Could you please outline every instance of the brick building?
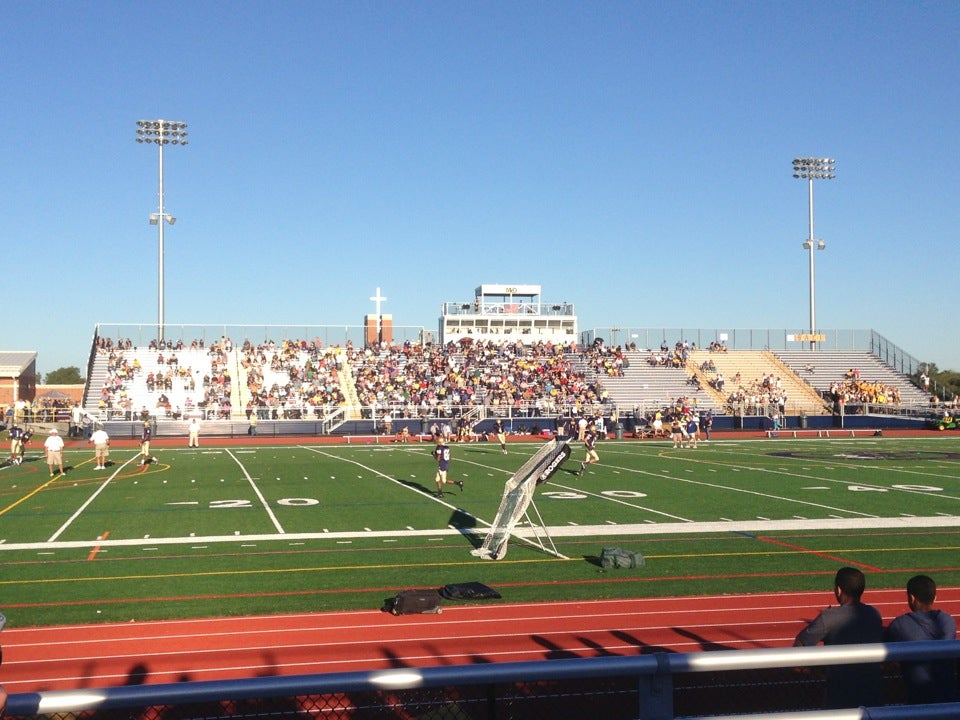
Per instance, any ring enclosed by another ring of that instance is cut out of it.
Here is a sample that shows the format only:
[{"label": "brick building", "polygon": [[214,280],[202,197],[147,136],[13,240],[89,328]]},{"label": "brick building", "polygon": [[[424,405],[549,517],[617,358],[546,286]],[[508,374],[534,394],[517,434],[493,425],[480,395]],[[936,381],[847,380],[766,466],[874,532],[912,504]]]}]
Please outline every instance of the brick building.
[{"label": "brick building", "polygon": [[36,368],[37,353],[33,351],[0,351],[0,406],[6,407],[20,400],[33,401],[36,395],[38,380]]}]

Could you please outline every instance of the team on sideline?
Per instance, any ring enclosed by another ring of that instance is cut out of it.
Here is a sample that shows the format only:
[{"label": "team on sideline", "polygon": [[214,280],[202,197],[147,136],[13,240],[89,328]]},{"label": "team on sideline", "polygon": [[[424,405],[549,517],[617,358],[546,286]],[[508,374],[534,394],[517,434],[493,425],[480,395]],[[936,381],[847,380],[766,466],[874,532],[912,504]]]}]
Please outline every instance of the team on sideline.
[{"label": "team on sideline", "polygon": [[[69,469],[63,465],[63,455],[66,445],[57,428],[51,428],[47,433],[43,446],[44,458],[49,470],[50,477],[64,473]],[[35,432],[31,429],[14,425],[9,428],[10,450],[5,464],[15,466],[23,464],[27,444]],[[103,427],[93,430],[86,444],[94,446],[95,471],[107,469],[110,446],[110,436]],[[157,458],[149,453],[153,430],[151,421],[145,421],[142,425],[140,440],[140,467],[156,462]],[[188,428],[188,448],[199,448],[200,422],[194,417]]]}]

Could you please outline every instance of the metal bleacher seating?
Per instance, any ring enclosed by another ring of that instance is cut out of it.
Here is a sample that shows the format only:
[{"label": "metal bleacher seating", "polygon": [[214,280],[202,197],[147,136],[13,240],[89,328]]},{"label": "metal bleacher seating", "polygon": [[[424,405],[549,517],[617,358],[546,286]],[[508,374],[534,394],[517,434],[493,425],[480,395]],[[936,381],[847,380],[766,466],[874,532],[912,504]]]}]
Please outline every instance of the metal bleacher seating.
[{"label": "metal bleacher seating", "polygon": [[712,408],[716,413],[723,408],[710,393],[703,388],[699,389],[691,381],[691,374],[684,367],[653,366],[648,361],[649,353],[636,350],[625,350],[623,354],[626,361],[622,376],[596,374],[591,370],[585,369],[587,378],[601,383],[608,393],[609,402],[624,410],[639,407],[643,410],[672,405],[678,397],[687,397],[701,412]]},{"label": "metal bleacher seating", "polygon": [[[112,392],[112,409],[108,412],[100,406],[102,390],[110,378],[107,354],[96,354],[90,370],[85,410],[100,421],[123,418],[127,409],[136,417],[145,407],[151,416],[166,416],[166,411],[157,409],[157,400],[162,395],[166,395],[172,410],[181,414],[198,405],[204,398],[203,377],[211,373],[211,359],[205,351],[186,348],[176,352],[177,360],[176,366],[165,363],[161,366],[158,361],[160,353],[154,349],[135,347],[123,351],[122,356],[131,367],[137,360],[141,369],[124,380],[122,388]],[[157,386],[152,390],[148,388],[147,378],[150,373],[166,372],[175,368],[184,368],[184,373],[175,373],[170,390]],[[193,378],[193,389],[188,382],[187,373]],[[168,358],[171,353],[164,350],[164,355]],[[232,394],[237,395],[235,386]]]},{"label": "metal bleacher seating", "polygon": [[930,401],[930,395],[914,384],[908,376],[893,369],[872,353],[864,351],[824,350],[776,351],[776,356],[820,393],[828,392],[833,383],[847,380],[848,373],[854,369],[858,370],[860,379],[873,383],[880,383],[899,389],[902,405],[927,405]]}]

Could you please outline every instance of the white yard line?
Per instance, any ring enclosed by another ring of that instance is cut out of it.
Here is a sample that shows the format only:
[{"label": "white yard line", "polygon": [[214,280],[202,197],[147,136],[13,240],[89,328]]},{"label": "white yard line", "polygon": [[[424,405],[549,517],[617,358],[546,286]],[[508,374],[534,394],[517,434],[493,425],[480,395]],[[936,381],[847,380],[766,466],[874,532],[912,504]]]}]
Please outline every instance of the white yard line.
[{"label": "white yard line", "polygon": [[103,490],[107,487],[120,471],[140,456],[139,452],[122,464],[116,467],[103,483],[101,483],[95,491],[57,531],[51,537],[47,543],[55,543],[62,533],[66,531],[73,522],[87,509]]},{"label": "white yard line", "polygon": [[271,520],[278,533],[285,534],[285,531],[270,507],[269,503],[261,492],[259,488],[245,467],[230,449],[226,449],[226,453],[235,461],[240,468],[254,492],[258,497],[263,508]]}]

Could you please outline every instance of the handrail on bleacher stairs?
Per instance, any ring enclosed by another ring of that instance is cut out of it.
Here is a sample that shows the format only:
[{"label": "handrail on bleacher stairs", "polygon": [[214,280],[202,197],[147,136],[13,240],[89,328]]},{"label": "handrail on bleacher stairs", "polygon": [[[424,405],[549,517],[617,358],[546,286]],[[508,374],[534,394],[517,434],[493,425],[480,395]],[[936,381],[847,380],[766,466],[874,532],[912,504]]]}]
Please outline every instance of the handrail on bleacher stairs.
[{"label": "handrail on bleacher stairs", "polygon": [[[489,663],[304,675],[259,677],[239,680],[184,682],[13,694],[8,699],[5,718],[34,718],[139,708],[137,716],[149,720],[172,716],[187,718],[180,710],[189,705],[221,703],[373,692],[382,701],[402,709],[405,695],[433,688],[486,688],[476,705],[471,705],[472,717],[493,717],[499,699],[492,694],[512,690],[522,697],[524,683],[632,678],[636,682],[638,702],[635,716],[649,720],[674,720],[673,698],[674,674],[707,673],[847,664],[960,658],[960,640],[829,646],[725,650],[690,653],[658,653],[634,656],[607,656],[507,663]],[[708,716],[712,718],[766,720],[853,720],[860,717],[875,720],[954,719],[960,716],[960,702],[921,706],[894,705],[859,709],[780,712],[742,715]],[[240,714],[247,720],[258,717],[276,717],[276,708],[266,704],[261,715],[247,705]],[[433,706],[430,717],[442,718],[446,700],[442,696]],[[537,718],[537,707],[524,705],[524,717]],[[463,717],[463,708],[453,708],[451,717]],[[218,719],[232,717],[223,707]],[[344,717],[351,717],[352,708],[344,708]],[[325,712],[325,716],[337,718],[336,712]],[[608,691],[598,684],[597,694]],[[590,690],[580,692],[590,698]]]}]

